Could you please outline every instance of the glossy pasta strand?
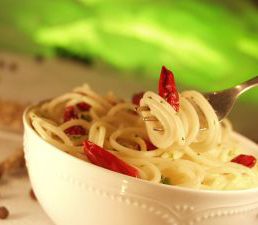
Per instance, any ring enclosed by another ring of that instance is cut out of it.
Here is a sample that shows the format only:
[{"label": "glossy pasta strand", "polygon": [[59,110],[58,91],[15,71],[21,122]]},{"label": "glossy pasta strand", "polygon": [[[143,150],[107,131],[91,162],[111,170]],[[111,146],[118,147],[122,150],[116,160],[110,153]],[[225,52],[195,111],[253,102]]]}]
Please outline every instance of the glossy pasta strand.
[{"label": "glossy pasta strand", "polygon": [[[37,106],[31,111],[29,116],[32,126],[39,135],[48,142],[60,149],[83,160],[88,161],[87,157],[83,154],[82,145],[83,140],[88,140],[100,146],[137,169],[142,179],[157,183],[165,182],[174,185],[198,189],[219,190],[246,189],[258,186],[258,175],[257,166],[251,169],[229,161],[240,153],[240,150],[236,148],[235,143],[231,140],[232,126],[228,120],[219,123],[214,111],[205,98],[199,93],[195,91],[185,91],[180,94],[180,108],[177,113],[163,98],[153,92],[146,92],[140,102],[140,106],[150,109],[139,113],[134,112],[135,105],[128,102],[122,102],[112,94],[102,97],[86,84],[76,88],[72,91]],[[69,106],[75,107],[78,116],[64,123],[63,118],[64,109]],[[87,131],[85,135],[66,135],[65,130],[74,126],[81,126]],[[88,111],[82,112],[75,106],[82,102],[91,105]],[[147,121],[143,122],[142,117],[152,116],[158,121]],[[149,150],[146,141],[150,141],[157,148]],[[154,131],[157,127],[162,128],[164,131]]]}]

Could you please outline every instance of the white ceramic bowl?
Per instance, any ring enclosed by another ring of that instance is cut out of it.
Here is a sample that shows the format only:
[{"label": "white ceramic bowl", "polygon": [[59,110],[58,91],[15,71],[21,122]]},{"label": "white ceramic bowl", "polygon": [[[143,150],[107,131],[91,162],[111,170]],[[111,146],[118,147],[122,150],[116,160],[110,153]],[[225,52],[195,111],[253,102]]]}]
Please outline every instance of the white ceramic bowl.
[{"label": "white ceramic bowl", "polygon": [[[241,191],[206,191],[194,190],[153,183],[116,173],[96,166],[76,158],[59,150],[39,137],[35,131],[31,128],[27,116],[28,109],[24,115],[24,125],[25,129],[24,138],[24,145],[26,161],[32,186],[39,201],[46,212],[57,225],[153,225],[244,225],[258,225],[258,189],[254,189]],[[242,136],[235,134],[235,137],[245,149],[258,153],[258,146]]]}]

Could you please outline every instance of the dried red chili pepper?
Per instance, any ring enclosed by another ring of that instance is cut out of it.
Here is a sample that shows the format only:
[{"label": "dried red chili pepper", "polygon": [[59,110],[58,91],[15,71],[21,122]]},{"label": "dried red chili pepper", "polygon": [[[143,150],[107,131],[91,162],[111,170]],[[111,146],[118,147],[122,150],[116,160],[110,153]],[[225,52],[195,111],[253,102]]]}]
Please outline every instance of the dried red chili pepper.
[{"label": "dried red chili pepper", "polygon": [[91,107],[92,106],[84,102],[81,102],[77,104],[76,105],[79,110],[84,112],[85,111],[89,111]]},{"label": "dried red chili pepper", "polygon": [[176,86],[173,73],[164,66],[162,66],[159,83],[159,95],[167,101],[174,109],[177,113],[179,110],[179,95]]},{"label": "dried red chili pepper", "polygon": [[134,177],[139,177],[139,174],[137,170],[133,167],[129,165],[112,154],[106,150],[95,144],[89,141],[84,141],[83,144],[84,151],[90,162],[101,167],[126,175]]},{"label": "dried red chili pepper", "polygon": [[135,93],[132,98],[132,103],[136,105],[139,105],[140,103],[140,101],[143,96],[145,92],[138,92],[140,93]]},{"label": "dried red chili pepper", "polygon": [[146,139],[144,139],[144,140],[146,144],[147,150],[153,150],[157,149],[157,147],[153,145],[153,144],[150,140]]},{"label": "dried red chili pepper", "polygon": [[65,108],[64,115],[64,122],[66,122],[72,119],[77,119],[78,117],[75,111],[75,108],[73,106],[69,106]]},{"label": "dried red chili pepper", "polygon": [[239,155],[230,161],[233,162],[234,162],[250,168],[251,168],[255,165],[256,161],[256,158],[254,156],[241,154]]},{"label": "dried red chili pepper", "polygon": [[87,133],[86,129],[84,127],[77,125],[75,126],[73,126],[68,128],[64,130],[65,133],[70,136],[75,135],[86,135]]}]

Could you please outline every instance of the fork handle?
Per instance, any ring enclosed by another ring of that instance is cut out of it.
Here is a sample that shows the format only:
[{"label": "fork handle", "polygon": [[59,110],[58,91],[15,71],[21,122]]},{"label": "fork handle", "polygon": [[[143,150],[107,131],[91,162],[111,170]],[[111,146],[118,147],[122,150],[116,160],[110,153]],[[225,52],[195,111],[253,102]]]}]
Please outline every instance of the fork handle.
[{"label": "fork handle", "polygon": [[235,87],[236,90],[237,88],[238,94],[239,95],[248,90],[254,87],[258,86],[258,76],[255,76],[255,77],[243,83],[236,86]]}]

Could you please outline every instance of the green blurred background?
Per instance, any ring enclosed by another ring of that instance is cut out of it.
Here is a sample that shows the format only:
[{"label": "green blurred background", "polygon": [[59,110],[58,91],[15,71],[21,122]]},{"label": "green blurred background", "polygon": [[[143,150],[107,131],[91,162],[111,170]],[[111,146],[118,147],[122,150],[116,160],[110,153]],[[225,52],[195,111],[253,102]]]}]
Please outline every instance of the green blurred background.
[{"label": "green blurred background", "polygon": [[[245,0],[163,0],[158,1],[154,0],[8,0],[0,0],[0,50],[17,52],[27,54],[40,54],[46,57],[65,56],[82,61],[87,65],[101,62],[124,74],[128,72],[137,76],[149,82],[158,78],[161,65],[165,65],[173,70],[179,83],[185,87],[195,88],[202,91],[223,89],[236,84],[258,74],[258,6],[257,1]],[[241,97],[242,101],[257,103],[258,90],[253,90]]]}]

